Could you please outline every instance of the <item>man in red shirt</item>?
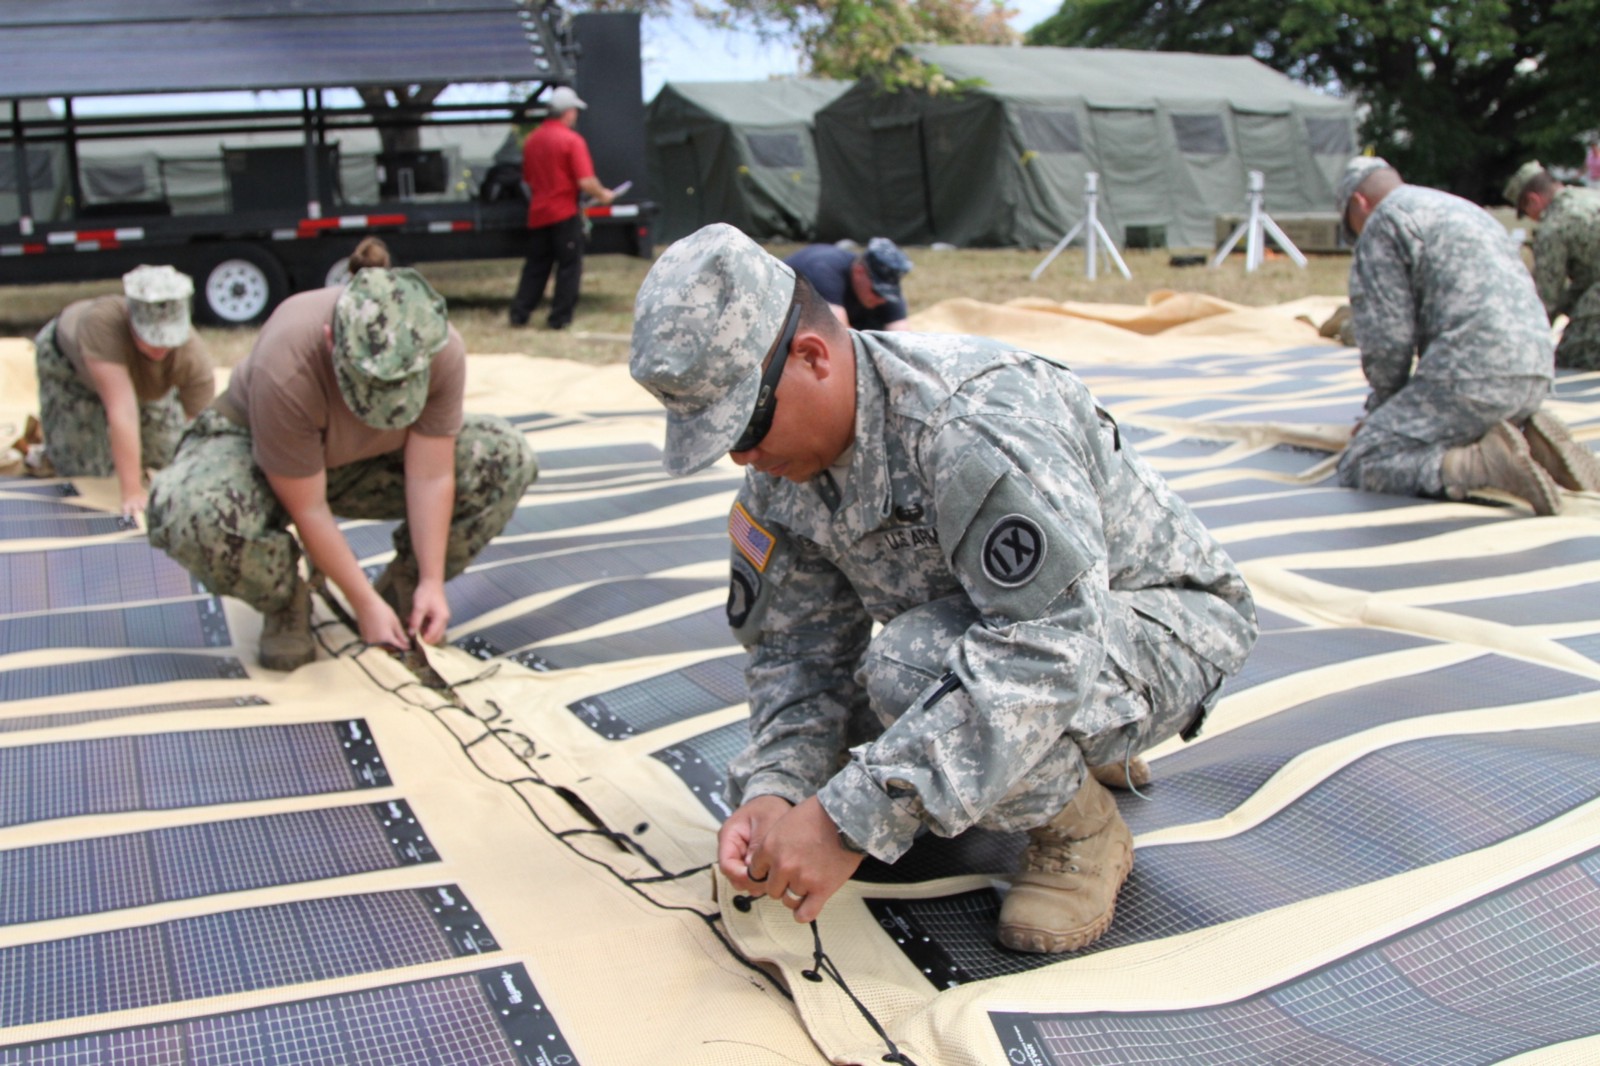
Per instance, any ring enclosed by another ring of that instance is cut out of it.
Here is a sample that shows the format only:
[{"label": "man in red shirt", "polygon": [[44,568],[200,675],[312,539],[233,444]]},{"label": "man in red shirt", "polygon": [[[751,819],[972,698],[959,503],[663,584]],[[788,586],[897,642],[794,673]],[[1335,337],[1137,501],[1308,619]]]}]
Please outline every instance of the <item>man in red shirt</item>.
[{"label": "man in red shirt", "polygon": [[580,191],[602,205],[611,203],[615,194],[597,181],[585,139],[575,129],[579,112],[587,106],[570,87],[559,86],[550,94],[547,118],[525,138],[523,149],[523,177],[530,190],[528,225],[531,231],[531,244],[509,312],[511,325],[524,326],[541,301],[553,265],[556,278],[547,325],[559,331],[570,324],[580,293],[584,234],[578,199]]}]

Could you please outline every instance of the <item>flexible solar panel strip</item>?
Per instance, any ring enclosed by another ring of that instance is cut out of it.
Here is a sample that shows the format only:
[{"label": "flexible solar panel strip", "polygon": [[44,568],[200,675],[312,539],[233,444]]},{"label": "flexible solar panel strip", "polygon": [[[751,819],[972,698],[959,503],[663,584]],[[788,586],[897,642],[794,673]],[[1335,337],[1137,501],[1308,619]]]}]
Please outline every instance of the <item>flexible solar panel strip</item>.
[{"label": "flexible solar panel strip", "polygon": [[0,498],[0,521],[18,518],[31,518],[45,516],[93,517],[103,515],[103,512],[61,499],[31,497],[26,499],[14,498]]},{"label": "flexible solar panel strip", "polygon": [[457,885],[344,896],[224,912],[70,938],[0,948],[0,1029],[344,977],[496,951],[499,947]]},{"label": "flexible solar panel strip", "polygon": [[743,674],[745,656],[743,652],[689,665],[667,674],[629,684],[568,704],[567,709],[593,730],[608,739],[622,739],[743,702],[747,697]]},{"label": "flexible solar panel strip", "polygon": [[574,643],[543,647],[537,650],[510,656],[515,660],[539,670],[567,669],[627,660],[646,656],[710,650],[737,646],[728,627],[725,607],[720,605],[684,617],[670,620],[651,626]]},{"label": "flexible solar panel strip", "polygon": [[[1592,771],[1600,752],[1600,725],[1478,736],[1426,738],[1370,753],[1330,777],[1262,823],[1235,836],[1198,843],[1140,848],[1133,869],[1118,898],[1116,918],[1105,935],[1078,955],[1182,934],[1416,869],[1501,842],[1600,797],[1600,776]],[[878,900],[873,905],[881,920],[930,938],[960,972],[973,980],[1030,970],[1068,956],[1035,956],[1005,951],[994,940],[999,897],[989,889],[940,900]]]},{"label": "flexible solar panel strip", "polygon": [[0,541],[7,540],[78,538],[112,534],[127,531],[132,528],[122,516],[98,515],[83,517],[31,518],[0,519]]},{"label": "flexible solar panel strip", "polygon": [[1216,530],[1248,523],[1371,513],[1399,508],[1418,506],[1416,498],[1338,489],[1304,488],[1298,491],[1283,493],[1232,503],[1197,503],[1193,509],[1209,529]]},{"label": "flexible solar panel strip", "polygon": [[1240,672],[1225,682],[1223,694],[1237,693],[1255,686],[1314,669],[1373,656],[1434,645],[1439,642],[1427,638],[1389,630],[1348,628],[1320,629],[1285,632],[1262,632]]},{"label": "flexible solar panel strip", "polygon": [[56,728],[117,718],[175,711],[219,709],[267,705],[268,701],[254,694],[237,697],[196,700],[144,705],[135,707],[117,707],[0,719],[0,734],[47,728]]},{"label": "flexible solar panel strip", "polygon": [[1510,625],[1547,625],[1596,621],[1596,599],[1600,594],[1600,581],[1553,590],[1544,590],[1516,595],[1429,605],[1430,609]]},{"label": "flexible solar panel strip", "polygon": [[222,821],[5,850],[0,850],[0,925],[11,926],[260,888],[304,883],[438,861],[438,853],[405,801],[389,801]]},{"label": "flexible solar panel strip", "polygon": [[[500,536],[505,537],[550,532],[573,527],[629,519],[641,519],[651,511],[681,504],[717,494],[733,494],[741,481],[729,478],[669,485],[641,492],[619,493],[608,497],[579,499],[559,502],[528,498],[516,510]],[[392,533],[398,522],[381,522],[344,529],[346,537],[358,558],[379,555],[392,549]]]},{"label": "flexible solar panel strip", "polygon": [[[1378,592],[1513,576],[1562,567],[1600,562],[1600,537],[1579,537],[1521,551],[1363,567],[1298,568],[1298,572],[1322,582],[1361,591]],[[1564,590],[1546,594],[1555,597],[1568,595]]]},{"label": "flexible solar panel strip", "polygon": [[76,497],[80,495],[79,490],[70,482],[29,478],[3,477],[0,481],[0,491],[7,493],[26,493],[31,495],[66,498]]},{"label": "flexible solar panel strip", "polygon": [[0,1049],[0,1066],[220,1066],[252,1064],[292,1066],[581,1066],[554,1017],[520,963],[488,970],[201,1018]]},{"label": "flexible solar panel strip", "polygon": [[670,553],[675,542],[713,535],[726,545],[728,523],[725,514],[673,526],[617,531],[605,534],[542,538],[536,541],[491,542],[474,560],[475,569],[491,563],[526,560],[536,567],[544,557],[564,553],[593,550],[609,550],[620,556],[639,550],[642,545],[651,545],[647,550]]},{"label": "flexible solar panel strip", "polygon": [[1311,529],[1264,535],[1241,539],[1224,538],[1224,546],[1234,562],[1246,562],[1288,554],[1303,554],[1320,551],[1343,551],[1421,541],[1432,537],[1479,527],[1515,517],[1515,513],[1483,506],[1478,514],[1433,520],[1346,527],[1335,529]]},{"label": "flexible solar panel strip", "polygon": [[391,779],[364,720],[163,733],[0,748],[0,827],[86,815],[169,809],[322,794],[389,786]]},{"label": "flexible solar panel strip", "polygon": [[1600,681],[1491,653],[1406,677],[1389,678],[1308,701],[1203,742],[1182,748],[1156,762],[1155,780],[1147,790],[1149,802],[1127,794],[1118,800],[1125,819],[1135,834],[1222,817],[1232,811],[1294,757],[1312,748],[1386,724],[1425,716],[1501,706],[1512,691],[1519,702],[1533,702],[1597,691]]},{"label": "flexible solar panel strip", "polygon": [[547,471],[557,471],[581,468],[660,463],[663,454],[656,445],[640,442],[634,442],[593,447],[558,449],[539,449],[538,456],[541,480]]},{"label": "flexible solar panel strip", "polygon": [[525,563],[472,569],[449,582],[446,587],[452,610],[452,624],[459,624],[524,597],[568,586],[641,575],[698,562],[711,562],[726,558],[729,550],[726,533],[654,544],[631,543],[624,549],[605,547],[542,557]]},{"label": "flexible solar panel strip", "polygon": [[194,680],[246,680],[249,675],[243,663],[235,657],[185,653],[163,652],[56,665],[22,668],[0,672],[0,702],[31,699],[115,688]]},{"label": "flexible solar panel strip", "polygon": [[1058,1014],[991,1011],[991,1020],[1009,1061],[1049,1066],[1166,1062],[1181,1063],[1301,1062],[1341,1066],[1393,1063],[1489,1064],[1600,1032],[1594,1009],[1600,996],[1600,858],[1591,852],[1457,909],[1323,967],[1246,998],[1221,1005],[1171,1012]]},{"label": "flexible solar panel strip", "polygon": [[1557,642],[1594,662],[1600,662],[1600,633],[1565,639]]},{"label": "flexible solar panel strip", "polygon": [[724,579],[657,578],[613,581],[585,588],[544,607],[486,627],[454,643],[478,658],[485,659],[638,611],[721,586]]},{"label": "flexible solar panel strip", "polygon": [[188,598],[205,591],[184,569],[143,541],[44,551],[28,551],[0,554],[0,615],[62,610],[156,600]]},{"label": "flexible solar panel strip", "polygon": [[47,648],[81,647],[88,648],[200,648],[229,646],[232,642],[221,601],[215,597],[199,602],[157,604],[128,608],[54,613],[30,617],[0,620],[0,655]]},{"label": "flexible solar panel strip", "polygon": [[652,757],[666,765],[683,781],[698,801],[720,821],[733,814],[724,795],[726,784],[725,770],[730,761],[749,743],[749,721],[742,720],[727,724],[690,739],[652,753]]},{"label": "flexible solar panel strip", "polygon": [[1323,402],[1289,405],[1272,409],[1253,407],[1248,410],[1218,416],[1215,420],[1223,423],[1236,422],[1259,422],[1266,421],[1292,423],[1331,423],[1352,426],[1365,410],[1362,395],[1352,393],[1348,398],[1331,402],[1321,398]]},{"label": "flexible solar panel strip", "polygon": [[1211,501],[1286,492],[1303,491],[1302,486],[1289,482],[1250,477],[1242,477],[1236,480],[1214,483],[1196,487],[1175,488],[1176,492],[1192,507]]}]

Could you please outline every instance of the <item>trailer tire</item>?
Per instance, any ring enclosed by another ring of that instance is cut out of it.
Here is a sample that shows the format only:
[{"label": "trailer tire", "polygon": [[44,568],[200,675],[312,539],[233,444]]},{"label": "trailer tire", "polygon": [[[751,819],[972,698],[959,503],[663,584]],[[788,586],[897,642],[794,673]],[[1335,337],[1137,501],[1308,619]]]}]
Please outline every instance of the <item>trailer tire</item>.
[{"label": "trailer tire", "polygon": [[252,325],[260,323],[288,294],[288,278],[284,267],[274,256],[257,246],[246,244],[226,244],[217,248],[200,272],[195,311],[198,319],[207,324],[227,326]]}]

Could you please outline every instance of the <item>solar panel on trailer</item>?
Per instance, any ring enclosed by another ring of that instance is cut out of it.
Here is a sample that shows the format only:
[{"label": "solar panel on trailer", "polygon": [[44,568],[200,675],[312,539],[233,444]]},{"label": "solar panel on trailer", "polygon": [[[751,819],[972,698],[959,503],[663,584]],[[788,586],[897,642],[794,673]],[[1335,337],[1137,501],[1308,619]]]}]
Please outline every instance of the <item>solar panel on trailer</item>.
[{"label": "solar panel on trailer", "polygon": [[1493,1063],[1595,1033],[1593,1005],[1600,1000],[1600,968],[1592,964],[1600,948],[1600,857],[1592,851],[1329,964],[1241,1000],[1186,1010],[1065,1013],[991,1010],[990,1019],[1009,1061],[1058,1066],[1161,1062],[1208,1064],[1250,1061],[1338,1063],[1406,1062]]},{"label": "solar panel on trailer", "polygon": [[425,82],[571,81],[572,70],[541,20],[513,3],[395,2],[358,4],[254,4],[170,1],[163,4],[5,4],[0,7],[0,68],[8,72],[0,91],[8,98],[410,84]]},{"label": "solar panel on trailer", "polygon": [[398,800],[212,822],[103,837],[0,850],[0,926],[12,926],[274,886],[291,885],[439,861],[437,851],[407,803]]}]

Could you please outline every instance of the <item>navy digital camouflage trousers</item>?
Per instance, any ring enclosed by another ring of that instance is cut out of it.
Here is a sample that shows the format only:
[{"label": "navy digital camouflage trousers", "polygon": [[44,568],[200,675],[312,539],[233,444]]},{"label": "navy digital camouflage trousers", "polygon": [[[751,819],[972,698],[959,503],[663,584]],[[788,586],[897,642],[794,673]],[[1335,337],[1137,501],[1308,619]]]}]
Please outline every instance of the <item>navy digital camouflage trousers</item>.
[{"label": "navy digital camouflage trousers", "polygon": [[[266,614],[286,607],[299,579],[300,544],[288,529],[291,519],[252,458],[250,434],[214,409],[203,410],[180,442],[176,458],[152,483],[147,514],[149,538],[215,593],[234,596]],[[445,579],[460,574],[483,547],[504,529],[527,486],[538,476],[537,460],[523,435],[500,417],[468,413],[455,443],[456,491],[446,548]],[[326,495],[334,515],[353,519],[403,520],[393,533],[396,566],[414,573],[416,565],[406,521],[403,451],[328,469]]]},{"label": "navy digital camouflage trousers", "polygon": [[[63,476],[112,476],[115,472],[111,453],[107,412],[97,391],[82,382],[55,342],[56,320],[49,322],[35,338],[35,354],[39,385],[41,422],[47,453],[56,473]],[[157,401],[139,405],[142,466],[157,469],[168,465],[187,421],[174,388]]]},{"label": "navy digital camouflage trousers", "polygon": [[[1190,736],[1219,695],[1224,678],[1222,671],[1180,642],[1166,626],[1138,612],[1139,591],[1111,591],[1109,602],[1124,613],[1137,659],[1125,673],[1108,655],[1090,689],[1095,712],[1081,718],[1108,724],[1091,735],[1074,732],[1071,726],[1003,797],[995,795],[975,823],[991,830],[1015,832],[1037,827],[1056,815],[1076,793],[1088,766],[1119,763],[1183,732]],[[959,688],[939,701],[945,706],[920,707],[917,700],[944,674],[947,651],[980,617],[964,594],[928,602],[896,617],[874,637],[857,674],[867,691],[873,721],[850,722],[851,744],[873,739],[904,713],[947,719],[936,728],[930,723],[929,734],[967,733],[949,741],[964,751],[987,750],[994,759],[1006,759],[1005,749]]]},{"label": "navy digital camouflage trousers", "polygon": [[1482,438],[1500,420],[1519,424],[1538,411],[1550,387],[1547,377],[1527,376],[1440,381],[1416,377],[1365,418],[1342,455],[1338,468],[1340,483],[1347,487],[1388,494],[1439,497],[1444,494],[1442,471],[1443,455],[1448,449],[1471,444]]}]

